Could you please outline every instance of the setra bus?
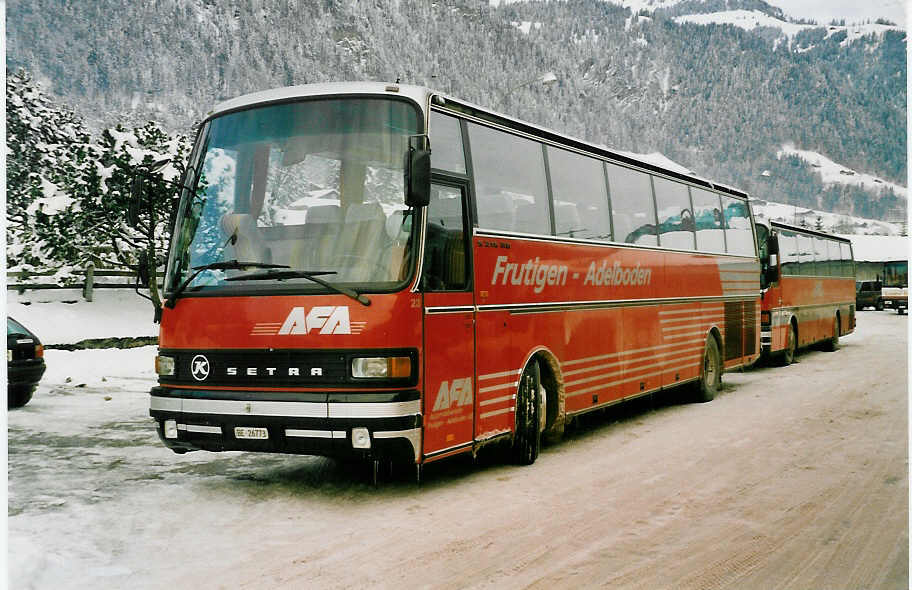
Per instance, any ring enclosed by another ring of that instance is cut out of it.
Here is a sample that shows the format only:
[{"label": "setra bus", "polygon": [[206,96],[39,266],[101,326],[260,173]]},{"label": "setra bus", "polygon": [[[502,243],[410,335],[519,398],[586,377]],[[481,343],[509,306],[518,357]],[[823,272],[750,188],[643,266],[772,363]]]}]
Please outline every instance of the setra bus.
[{"label": "setra bus", "polygon": [[896,309],[899,314],[904,314],[908,307],[908,260],[900,260],[898,261],[890,261],[884,263],[884,275],[882,283],[882,299],[884,307],[889,308]]},{"label": "setra bus", "polygon": [[767,225],[759,222],[757,226],[762,269],[761,336],[763,353],[778,360],[779,364],[787,365],[793,362],[799,348],[822,342],[825,349],[832,351],[837,348],[839,337],[852,332],[855,326],[855,269],[851,243],[848,239],[808,229],[772,221]]},{"label": "setra bus", "polygon": [[542,435],[557,439],[574,416],[667,388],[689,384],[700,400],[712,400],[724,371],[751,364],[760,356],[760,268],[754,223],[746,193],[657,166],[418,87],[372,83],[336,83],[286,88],[247,95],[221,104],[203,121],[186,172],[166,270],[157,370],[159,383],[151,392],[150,411],[164,444],[176,452],[237,450],[361,457],[375,461],[402,458],[418,466],[500,441],[511,444],[515,461],[526,465],[536,460]]}]

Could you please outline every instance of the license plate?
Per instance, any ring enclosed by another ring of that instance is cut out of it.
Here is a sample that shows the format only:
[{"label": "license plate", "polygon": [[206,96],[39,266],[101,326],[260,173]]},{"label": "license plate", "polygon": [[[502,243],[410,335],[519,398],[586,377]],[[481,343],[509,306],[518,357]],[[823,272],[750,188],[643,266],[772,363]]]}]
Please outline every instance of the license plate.
[{"label": "license plate", "polygon": [[251,427],[234,427],[234,434],[236,439],[256,439],[260,440],[269,438],[267,428]]}]

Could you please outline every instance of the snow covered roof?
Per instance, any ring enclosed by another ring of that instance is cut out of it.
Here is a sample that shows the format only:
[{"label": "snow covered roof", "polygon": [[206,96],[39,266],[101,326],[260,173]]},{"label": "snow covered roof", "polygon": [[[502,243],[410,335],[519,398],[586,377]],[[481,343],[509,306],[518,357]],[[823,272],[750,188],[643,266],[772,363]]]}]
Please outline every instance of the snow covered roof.
[{"label": "snow covered roof", "polygon": [[854,259],[858,262],[881,262],[908,259],[910,252],[910,238],[906,236],[858,235],[844,235],[840,237],[848,238],[852,243]]}]

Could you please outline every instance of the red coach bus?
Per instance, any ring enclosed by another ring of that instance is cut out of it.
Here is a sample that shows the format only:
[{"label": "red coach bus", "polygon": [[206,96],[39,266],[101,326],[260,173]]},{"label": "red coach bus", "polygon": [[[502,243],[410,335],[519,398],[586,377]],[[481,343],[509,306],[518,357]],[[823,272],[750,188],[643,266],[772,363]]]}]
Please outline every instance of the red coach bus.
[{"label": "red coach bus", "polygon": [[176,452],[234,450],[359,456],[376,461],[403,457],[417,465],[477,449],[493,441],[511,442],[516,462],[534,462],[543,433],[558,438],[568,420],[580,414],[670,387],[690,383],[703,401],[713,398],[723,371],[753,363],[759,356],[760,269],[754,223],[745,193],[668,170],[417,87],[371,83],[342,83],[288,88],[249,95],[219,105],[203,123],[186,174],[168,261],[157,367],[160,384],[151,391],[151,412],[164,443]]},{"label": "red coach bus", "polygon": [[851,244],[847,239],[799,227],[773,222],[767,225],[757,223],[757,227],[763,276],[761,310],[761,335],[763,352],[785,365],[792,363],[799,348],[822,342],[827,350],[835,350],[840,336],[851,333],[855,326],[855,270]]}]

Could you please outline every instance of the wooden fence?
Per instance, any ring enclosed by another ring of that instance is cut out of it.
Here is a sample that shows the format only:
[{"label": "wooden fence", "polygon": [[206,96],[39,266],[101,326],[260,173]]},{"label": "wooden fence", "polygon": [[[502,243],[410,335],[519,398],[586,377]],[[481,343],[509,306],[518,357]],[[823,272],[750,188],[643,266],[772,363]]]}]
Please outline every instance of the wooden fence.
[{"label": "wooden fence", "polygon": [[23,293],[28,290],[63,289],[82,288],[83,298],[87,301],[92,301],[94,289],[102,288],[107,289],[111,288],[132,289],[136,287],[136,272],[124,270],[116,270],[96,269],[93,263],[89,263],[82,272],[80,278],[70,278],[61,283],[49,282],[47,278],[55,276],[54,272],[35,273],[31,272],[7,272],[7,289]]}]

